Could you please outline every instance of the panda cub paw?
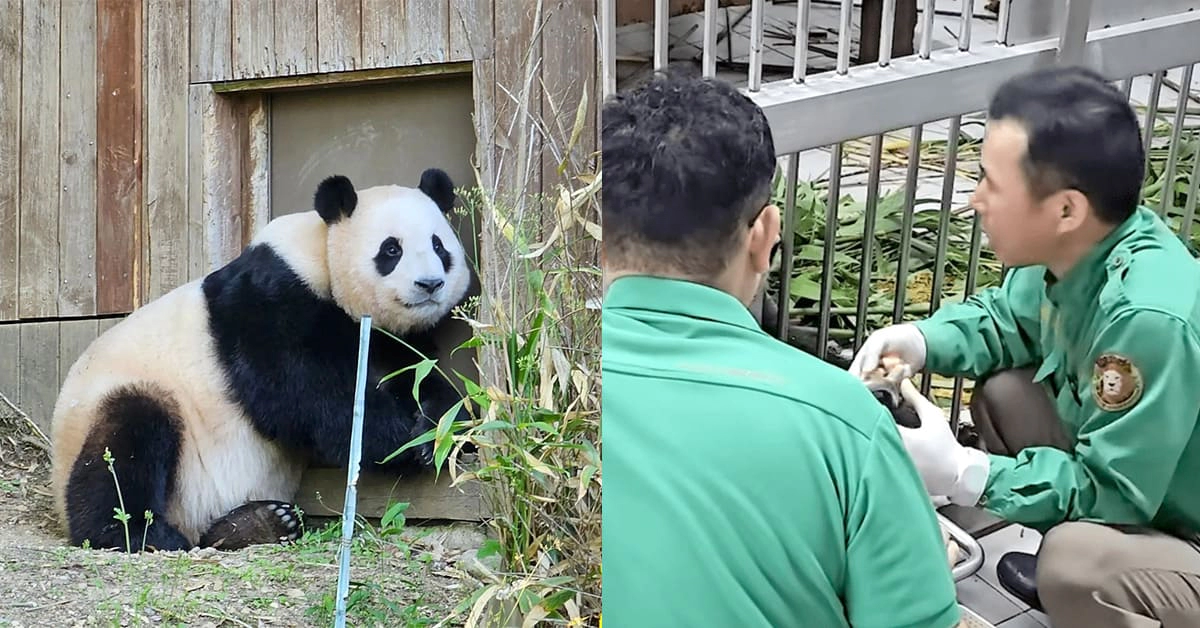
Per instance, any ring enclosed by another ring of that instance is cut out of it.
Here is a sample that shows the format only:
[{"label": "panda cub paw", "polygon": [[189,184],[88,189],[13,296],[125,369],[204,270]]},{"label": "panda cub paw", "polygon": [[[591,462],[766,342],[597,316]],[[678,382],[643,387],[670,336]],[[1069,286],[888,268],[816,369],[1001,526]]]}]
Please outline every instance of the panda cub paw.
[{"label": "panda cub paw", "polygon": [[299,538],[303,531],[303,526],[298,511],[290,504],[277,501],[251,501],[237,508],[214,522],[200,540],[200,546],[227,550],[235,550],[253,545],[291,542]]}]

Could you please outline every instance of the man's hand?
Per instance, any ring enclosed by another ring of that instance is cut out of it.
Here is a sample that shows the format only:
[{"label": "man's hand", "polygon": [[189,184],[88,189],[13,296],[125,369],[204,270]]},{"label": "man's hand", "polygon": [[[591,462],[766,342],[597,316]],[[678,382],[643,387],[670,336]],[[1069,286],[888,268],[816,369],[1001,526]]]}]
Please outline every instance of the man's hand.
[{"label": "man's hand", "polygon": [[906,379],[900,385],[901,396],[917,413],[920,419],[920,426],[916,428],[897,427],[904,444],[928,491],[931,496],[945,496],[952,503],[973,507],[978,501],[986,485],[990,462],[982,451],[961,446],[956,440],[945,415],[942,410],[922,395],[910,381]]},{"label": "man's hand", "polygon": [[926,356],[926,348],[924,336],[915,325],[906,323],[886,327],[870,334],[855,357],[850,367],[850,372],[861,379],[868,373],[880,367],[885,356],[893,357],[906,364],[912,369],[909,375],[923,370]]}]

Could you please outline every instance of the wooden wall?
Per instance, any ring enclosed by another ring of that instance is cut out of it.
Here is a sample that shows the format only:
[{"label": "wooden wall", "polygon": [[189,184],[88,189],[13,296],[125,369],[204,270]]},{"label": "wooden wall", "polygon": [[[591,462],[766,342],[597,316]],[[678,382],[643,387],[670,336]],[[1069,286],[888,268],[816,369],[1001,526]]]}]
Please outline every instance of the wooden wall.
[{"label": "wooden wall", "polygon": [[[592,108],[586,133],[572,157],[577,166],[587,163],[595,148],[597,95],[595,0],[0,0],[0,392],[22,405],[37,421],[48,420],[58,382],[95,333],[115,318],[232,258],[268,215],[269,95],[272,90],[324,83],[348,84],[469,68],[475,84],[477,157],[481,178],[507,193],[538,192],[554,178],[559,157],[544,149],[564,144],[585,89]],[[484,291],[490,257],[504,254],[484,229]],[[532,141],[513,121],[534,119]],[[526,89],[531,107],[513,102]],[[536,137],[539,128],[551,136],[549,141]]]}]

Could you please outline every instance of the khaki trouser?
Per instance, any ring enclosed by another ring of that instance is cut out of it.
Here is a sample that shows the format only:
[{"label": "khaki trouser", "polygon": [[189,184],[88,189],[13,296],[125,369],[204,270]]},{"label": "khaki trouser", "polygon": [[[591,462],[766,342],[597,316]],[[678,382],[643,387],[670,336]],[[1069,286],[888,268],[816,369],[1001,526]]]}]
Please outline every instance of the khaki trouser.
[{"label": "khaki trouser", "polygon": [[[1065,522],[1048,530],[1038,552],[1036,580],[1040,599],[1055,628],[1093,627],[1116,628],[1171,628],[1200,627],[1200,544],[1150,529],[1079,522]],[[1032,381],[1033,370],[1020,369],[998,373],[977,385],[971,404],[971,414],[986,450],[1001,455],[1013,455],[1028,446],[1052,446],[1069,451],[1071,446],[1047,393]]]}]

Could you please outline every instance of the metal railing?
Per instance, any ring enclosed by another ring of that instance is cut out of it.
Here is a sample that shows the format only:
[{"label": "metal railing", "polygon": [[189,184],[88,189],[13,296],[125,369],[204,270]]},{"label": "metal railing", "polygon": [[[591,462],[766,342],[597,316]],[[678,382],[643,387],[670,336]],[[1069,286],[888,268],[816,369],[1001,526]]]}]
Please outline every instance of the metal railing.
[{"label": "metal railing", "polygon": [[[932,283],[926,315],[942,305],[952,219],[970,220],[968,241],[952,244],[968,248],[962,298],[977,291],[984,244],[979,222],[955,188],[961,173],[959,138],[965,133],[964,122],[977,118],[998,85],[1016,74],[1054,63],[1085,64],[1116,83],[1129,98],[1135,76],[1152,76],[1144,119],[1145,147],[1154,145],[1156,126],[1172,125],[1164,146],[1154,147],[1167,153],[1164,177],[1175,186],[1186,129],[1192,142],[1198,133],[1188,127],[1188,96],[1200,45],[1200,0],[1161,0],[1134,4],[1123,0],[1059,0],[1041,3],[1000,3],[993,34],[982,31],[972,10],[959,11],[956,24],[937,30],[935,20],[952,11],[937,8],[937,0],[919,0],[919,20],[910,55],[894,56],[896,0],[883,0],[878,60],[854,65],[851,58],[854,30],[855,0],[750,1],[749,6],[719,7],[717,0],[706,0],[702,15],[700,69],[704,76],[718,76],[719,39],[735,36],[728,24],[749,21],[749,40],[743,79],[729,73],[763,109],[771,124],[778,154],[784,159],[784,234],[793,234],[797,224],[797,190],[801,153],[829,150],[828,182],[825,195],[822,265],[815,326],[796,330],[790,285],[795,265],[794,237],[784,237],[776,298],[779,305],[774,327],[782,340],[797,331],[813,335],[817,351],[823,356],[834,332],[857,350],[869,330],[871,284],[877,246],[874,240],[881,202],[880,189],[886,141],[895,132],[906,131],[908,145],[898,247],[889,322],[899,322],[912,312],[906,292],[916,246],[933,247]],[[836,309],[832,302],[837,236],[849,149],[862,138],[870,138],[859,257],[858,298],[853,308]],[[939,211],[936,228],[914,233],[919,175],[923,167],[922,137],[930,124],[945,124],[948,142],[938,198],[925,200]],[[794,43],[790,76],[764,80],[765,19],[770,13],[775,41],[779,41],[779,15],[795,4],[789,40]],[[813,72],[809,56],[814,6],[838,6],[833,68]],[[616,90],[615,0],[601,0],[601,69],[605,95]],[[1182,207],[1176,207],[1176,195],[1163,193],[1155,206],[1160,214],[1178,214],[1179,228],[1190,238],[1197,202],[1200,176],[1192,176]],[[656,69],[669,63],[672,42],[668,0],[655,0],[652,64]],[[1181,95],[1168,122],[1159,101],[1169,71],[1181,73]],[[830,329],[833,313],[854,316],[853,332]],[[958,418],[964,381],[954,381],[952,416]],[[952,30],[954,41],[937,48],[934,34]],[[1190,164],[1195,172],[1200,151],[1191,151]],[[725,67],[734,65],[736,55],[726,52]]]}]

